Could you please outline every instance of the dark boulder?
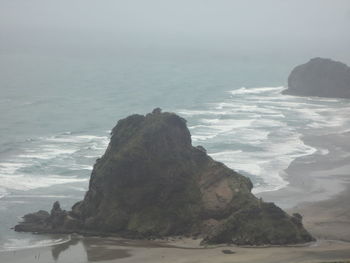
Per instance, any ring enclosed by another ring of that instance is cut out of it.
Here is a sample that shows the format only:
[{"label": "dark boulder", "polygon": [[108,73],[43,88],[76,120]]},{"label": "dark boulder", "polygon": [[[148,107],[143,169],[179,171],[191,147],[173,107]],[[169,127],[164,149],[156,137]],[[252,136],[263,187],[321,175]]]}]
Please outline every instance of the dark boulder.
[{"label": "dark boulder", "polygon": [[61,227],[64,223],[65,219],[67,215],[67,212],[61,209],[60,204],[57,200],[53,205],[50,216],[48,220],[51,224],[53,229],[54,228],[57,228]]},{"label": "dark boulder", "polygon": [[15,226],[14,229],[19,232],[38,232],[36,231],[42,232],[47,226],[50,215],[47,211],[40,210],[40,211],[33,213],[27,214],[23,216],[24,222]]},{"label": "dark boulder", "polygon": [[42,232],[115,233],[128,238],[155,238],[176,235],[202,237],[205,243],[233,243],[242,245],[273,244],[287,244],[308,242],[314,240],[303,227],[300,220],[296,220],[271,203],[265,203],[254,196],[251,192],[253,186],[250,180],[219,162],[213,160],[202,147],[192,147],[191,136],[184,119],[174,114],[157,109],[146,115],[133,115],[119,121],[112,131],[109,145],[103,156],[96,161],[91,176],[88,190],[83,200],[75,204],[69,212],[60,209],[59,203],[55,203],[46,223],[31,224],[31,228],[20,228],[28,222],[19,223],[16,230]]},{"label": "dark boulder", "polygon": [[336,98],[350,98],[350,68],[346,64],[329,59],[319,58],[314,58],[305,64],[300,65],[294,68],[288,78],[288,89],[282,92],[285,94],[303,96],[312,96]]},{"label": "dark boulder", "polygon": [[25,221],[29,223],[44,223],[49,219],[50,215],[47,211],[41,210],[38,211],[38,212],[25,215],[24,218]]}]

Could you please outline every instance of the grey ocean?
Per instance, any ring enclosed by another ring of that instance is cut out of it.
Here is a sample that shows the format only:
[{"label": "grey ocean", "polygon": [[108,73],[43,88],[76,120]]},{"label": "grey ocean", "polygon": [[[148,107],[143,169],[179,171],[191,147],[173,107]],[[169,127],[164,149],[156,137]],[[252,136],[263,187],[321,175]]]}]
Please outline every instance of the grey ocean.
[{"label": "grey ocean", "polygon": [[293,160],[301,156],[313,154],[327,155],[327,149],[316,149],[304,144],[302,134],[320,134],[350,131],[350,100],[337,99],[305,98],[281,95],[291,67],[303,59],[291,58],[288,62],[269,56],[235,56],[231,54],[196,52],[172,52],[149,50],[136,51],[128,50],[87,53],[81,50],[73,53],[63,52],[1,52],[0,57],[0,206],[0,251],[65,242],[69,236],[40,236],[18,233],[10,229],[26,213],[41,209],[50,209],[53,202],[59,200],[65,209],[83,198],[94,162],[104,151],[108,144],[110,131],[119,119],[134,113],[147,113],[156,107],[175,112],[187,119],[194,145],[203,145],[211,156],[252,179],[255,193],[280,189],[289,183],[283,172]]}]

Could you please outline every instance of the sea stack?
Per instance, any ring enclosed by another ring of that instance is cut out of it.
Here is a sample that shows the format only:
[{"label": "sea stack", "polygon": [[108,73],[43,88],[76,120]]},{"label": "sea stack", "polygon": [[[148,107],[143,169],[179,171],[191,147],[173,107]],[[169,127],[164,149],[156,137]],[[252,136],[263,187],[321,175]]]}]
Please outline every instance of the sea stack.
[{"label": "sea stack", "polygon": [[350,98],[350,67],[343,63],[323,58],[314,58],[305,64],[300,65],[294,68],[288,78],[288,88],[282,93],[285,94],[303,96],[313,96],[335,98]]},{"label": "sea stack", "polygon": [[43,211],[24,216],[24,221],[15,227],[16,231],[47,233],[76,233],[114,234],[131,238],[161,238],[169,236],[192,236],[204,239],[203,244],[233,243],[240,245],[262,245],[269,244],[278,245],[304,243],[315,239],[304,229],[300,214],[289,215],[272,203],[267,203],[255,197],[251,192],[253,186],[250,180],[207,155],[205,148],[192,146],[190,133],[186,125],[186,120],[173,113],[163,112],[158,108],[151,113],[144,115],[132,115],[119,121],[112,131],[109,145],[102,157],[96,161],[91,176],[88,190],[84,199],[73,206],[71,211],[63,211],[56,202],[50,214]]}]

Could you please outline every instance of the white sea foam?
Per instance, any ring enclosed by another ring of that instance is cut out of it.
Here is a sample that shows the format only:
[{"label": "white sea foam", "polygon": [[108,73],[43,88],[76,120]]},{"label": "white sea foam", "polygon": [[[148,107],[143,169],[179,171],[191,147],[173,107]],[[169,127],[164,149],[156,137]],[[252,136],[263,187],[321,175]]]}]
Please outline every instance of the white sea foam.
[{"label": "white sea foam", "polygon": [[234,120],[230,119],[201,119],[200,121],[205,124],[210,125],[211,130],[216,130],[219,132],[226,132],[236,128],[240,128],[251,127],[253,122],[259,120],[249,119],[238,119]]},{"label": "white sea foam", "polygon": [[43,176],[24,174],[20,175],[19,173],[15,175],[11,175],[7,176],[3,175],[0,175],[0,179],[2,187],[9,189],[20,190],[28,190],[45,187],[49,187],[53,185],[64,184],[69,183],[80,182],[84,182],[88,180],[88,178],[78,178],[61,176],[55,175]]},{"label": "white sea foam", "polygon": [[259,94],[268,92],[271,93],[277,93],[281,92],[284,88],[285,87],[267,87],[249,88],[243,87],[229,92],[233,95],[238,95],[255,94]]},{"label": "white sea foam", "polygon": [[205,140],[211,139],[215,137],[216,137],[215,133],[214,135],[192,135],[192,141],[196,142],[207,141]]},{"label": "white sea foam", "polygon": [[91,165],[76,164],[74,165],[69,167],[68,169],[73,170],[92,170],[93,168],[93,166]]},{"label": "white sea foam", "polygon": [[7,241],[0,250],[1,251],[6,251],[19,250],[32,248],[41,247],[46,247],[65,243],[71,240],[70,236],[65,237],[67,238],[49,239],[35,241],[30,239],[21,238],[21,239],[12,238],[7,240]]},{"label": "white sea foam", "polygon": [[257,145],[262,143],[267,140],[271,132],[269,131],[258,128],[257,129],[251,128],[242,128],[242,129],[235,130],[237,129],[231,131],[227,133],[227,142],[239,142],[243,141],[244,142],[248,145]]},{"label": "white sea foam", "polygon": [[318,153],[321,155],[327,155],[331,152],[327,149],[318,149]]},{"label": "white sea foam", "polygon": [[202,128],[206,128],[208,126],[204,125],[194,125],[192,126],[187,127],[191,130],[194,129]]},{"label": "white sea foam", "polygon": [[[7,159],[0,162],[0,183],[1,187],[4,191],[0,191],[0,196],[3,196],[6,189],[23,190],[27,190],[61,184],[81,182],[86,181],[93,167],[92,166],[96,157],[101,156],[108,144],[108,136],[82,135],[75,135],[69,132],[55,136],[36,138],[35,140],[27,141],[24,145],[19,154],[10,156]],[[86,174],[85,178],[76,176]]]},{"label": "white sea foam", "polygon": [[219,119],[202,119],[200,120],[203,124],[201,128],[205,128],[201,130],[194,130],[194,132],[192,136],[192,140],[195,141],[204,141],[225,134],[231,134],[233,130],[234,131],[239,129],[243,129],[249,127],[251,127],[253,122],[255,121],[254,119],[248,120],[239,120]]},{"label": "white sea foam", "polygon": [[85,192],[88,190],[86,188],[82,187],[69,186],[69,188],[74,190],[77,191],[81,192]]},{"label": "white sea foam", "polygon": [[337,102],[337,103],[342,99],[332,98],[316,97],[315,97],[306,97],[306,99],[310,101],[323,102]]},{"label": "white sea foam", "polygon": [[227,111],[208,110],[192,110],[194,111],[188,110],[183,110],[179,111],[179,114],[186,116],[203,115],[224,115],[228,113]]},{"label": "white sea foam", "polygon": [[80,139],[87,140],[100,140],[104,141],[108,140],[106,136],[102,136],[88,135],[79,135],[75,137]]},{"label": "white sea foam", "polygon": [[96,158],[100,156],[101,155],[85,155],[82,157],[89,158]]},{"label": "white sea foam", "polygon": [[196,108],[195,110],[186,109],[179,112],[187,117],[190,125],[193,142],[202,144],[213,158],[223,162],[228,166],[245,174],[257,176],[265,183],[257,183],[254,188],[254,192],[270,191],[280,189],[288,185],[288,181],[286,181],[284,171],[290,164],[296,158],[316,153],[323,154],[328,154],[327,149],[318,150],[305,144],[301,138],[303,133],[322,134],[350,130],[349,114],[350,110],[350,101],[338,99],[326,99],[314,97],[310,98],[282,95],[283,87],[272,87],[250,88],[243,87],[229,92],[232,96],[220,102],[206,104],[203,109]]},{"label": "white sea foam", "polygon": [[13,174],[18,170],[22,168],[27,167],[28,165],[27,163],[5,162],[1,162],[0,165],[0,174]]},{"label": "white sea foam", "polygon": [[218,160],[224,163],[229,167],[235,170],[247,172],[251,174],[257,175],[261,174],[261,167],[259,164],[259,160],[257,160],[253,161],[252,158],[246,158],[242,156],[242,152],[241,150],[238,150],[234,151],[227,151],[212,153],[208,154],[216,160]]},{"label": "white sea foam", "polygon": [[60,155],[68,155],[72,154],[77,150],[68,148],[64,149],[61,149],[57,147],[51,146],[45,145],[47,146],[42,146],[41,151],[41,152],[32,153],[28,152],[30,153],[19,154],[18,157],[20,157],[30,159],[41,159],[46,160],[51,159]]},{"label": "white sea foam", "polygon": [[11,198],[43,198],[54,198],[61,199],[68,198],[72,198],[72,196],[70,195],[53,195],[37,194],[33,194],[29,195],[23,194],[12,194],[8,197]]},{"label": "white sea foam", "polygon": [[85,135],[84,135],[62,135],[58,136],[54,136],[46,138],[46,140],[49,142],[60,143],[85,143],[91,141],[97,141],[101,143],[108,143],[108,137],[106,136]]}]

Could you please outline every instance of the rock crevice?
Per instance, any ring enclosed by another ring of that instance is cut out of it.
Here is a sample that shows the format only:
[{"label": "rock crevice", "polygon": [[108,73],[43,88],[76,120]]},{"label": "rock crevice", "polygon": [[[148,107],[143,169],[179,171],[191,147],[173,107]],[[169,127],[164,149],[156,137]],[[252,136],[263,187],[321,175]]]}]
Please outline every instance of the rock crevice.
[{"label": "rock crevice", "polygon": [[266,203],[258,199],[251,193],[252,185],[250,180],[207,155],[204,147],[192,147],[191,136],[184,119],[172,113],[162,112],[158,108],[148,115],[133,115],[119,121],[112,131],[109,145],[104,155],[96,161],[91,176],[88,190],[83,200],[75,204],[70,211],[63,211],[56,202],[50,214],[42,211],[24,216],[24,221],[15,227],[16,231],[60,233],[112,233],[133,238],[158,238],[175,235],[194,236],[202,237],[204,243],[233,243],[241,245],[255,245],[272,244],[277,245],[301,243],[312,241],[312,236],[303,228],[300,215],[290,216],[272,203]]}]

